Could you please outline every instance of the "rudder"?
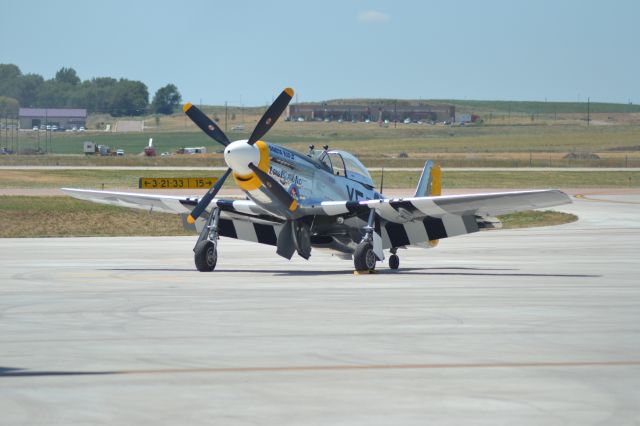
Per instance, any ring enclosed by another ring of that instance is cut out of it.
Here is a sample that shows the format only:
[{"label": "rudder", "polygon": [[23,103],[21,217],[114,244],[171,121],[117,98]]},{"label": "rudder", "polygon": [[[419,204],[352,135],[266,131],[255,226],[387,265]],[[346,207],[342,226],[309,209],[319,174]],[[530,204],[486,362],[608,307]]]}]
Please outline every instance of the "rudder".
[{"label": "rudder", "polygon": [[433,160],[428,160],[425,164],[422,173],[418,182],[414,196],[416,197],[433,196],[437,196],[441,195],[441,181],[442,173],[439,165],[434,165]]}]

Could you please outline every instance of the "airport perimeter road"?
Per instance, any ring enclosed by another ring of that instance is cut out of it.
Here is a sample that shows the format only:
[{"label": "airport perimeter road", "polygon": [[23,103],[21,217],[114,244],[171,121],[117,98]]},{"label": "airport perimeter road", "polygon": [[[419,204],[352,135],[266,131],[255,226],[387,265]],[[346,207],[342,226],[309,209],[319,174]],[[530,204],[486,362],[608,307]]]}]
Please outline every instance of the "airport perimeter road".
[{"label": "airport perimeter road", "polygon": [[217,272],[195,273],[191,257],[194,238],[120,238],[0,239],[0,425],[168,424],[273,425],[498,425],[636,425],[640,418],[640,195],[601,195],[584,196],[562,210],[578,213],[580,222],[552,228],[486,232],[442,241],[437,249],[400,251],[401,271],[392,273],[382,264],[377,275],[354,276],[349,263],[314,252],[311,261],[280,259],[271,248],[222,239]]}]

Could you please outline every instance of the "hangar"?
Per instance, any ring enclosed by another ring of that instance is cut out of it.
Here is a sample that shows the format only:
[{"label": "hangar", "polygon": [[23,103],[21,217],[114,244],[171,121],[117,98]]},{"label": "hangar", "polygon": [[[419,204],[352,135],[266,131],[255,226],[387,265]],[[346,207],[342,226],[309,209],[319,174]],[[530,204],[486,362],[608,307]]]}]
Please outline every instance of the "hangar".
[{"label": "hangar", "polygon": [[39,127],[43,125],[55,125],[59,128],[86,127],[87,109],[59,108],[19,108],[19,125],[21,129],[30,129],[34,127]]},{"label": "hangar", "polygon": [[374,121],[391,120],[402,121],[406,119],[413,121],[421,120],[426,121],[455,121],[455,106],[446,104],[428,104],[423,102],[401,101],[382,100],[367,102],[353,102],[345,103],[339,102],[301,103],[289,105],[289,118],[293,119],[302,118],[306,120],[350,120],[362,121],[369,120]]}]

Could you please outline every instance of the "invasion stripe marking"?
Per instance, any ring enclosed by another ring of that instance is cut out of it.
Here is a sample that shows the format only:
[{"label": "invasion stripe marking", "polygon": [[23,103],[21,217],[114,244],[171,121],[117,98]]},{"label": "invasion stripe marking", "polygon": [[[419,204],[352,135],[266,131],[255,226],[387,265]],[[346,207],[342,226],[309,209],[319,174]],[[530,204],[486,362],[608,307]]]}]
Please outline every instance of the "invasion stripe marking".
[{"label": "invasion stripe marking", "polygon": [[423,223],[429,238],[429,240],[435,240],[445,238],[447,237],[447,233],[443,221],[439,218],[428,216],[423,219]]},{"label": "invasion stripe marking", "polygon": [[272,245],[275,246],[277,245],[277,237],[273,226],[269,225],[254,223],[255,232],[259,243]]},{"label": "invasion stripe marking", "polygon": [[220,218],[218,226],[219,226],[219,234],[222,236],[228,237],[230,238],[237,239],[238,237],[232,220]]},{"label": "invasion stripe marking", "polygon": [[255,228],[254,229],[253,223],[249,222],[234,220],[233,224],[236,230],[237,236],[238,234],[238,239],[248,241],[256,242],[258,241]]},{"label": "invasion stripe marking", "polygon": [[455,215],[443,215],[442,220],[447,236],[450,237],[466,234],[467,233],[466,229],[465,224],[461,216]]},{"label": "invasion stripe marking", "polygon": [[421,222],[410,221],[405,223],[404,224],[405,229],[411,243],[411,244],[415,244],[428,241],[429,239],[424,226]]},{"label": "invasion stripe marking", "polygon": [[465,215],[467,216],[463,216],[464,225],[465,225],[467,233],[479,232],[479,229],[475,216],[469,215]]},{"label": "invasion stripe marking", "polygon": [[389,204],[397,211],[399,211],[400,207],[412,214],[412,216],[416,216],[419,215],[420,210],[410,201],[402,200],[398,201],[394,201]]},{"label": "invasion stripe marking", "polygon": [[392,222],[388,222],[385,226],[388,234],[391,245],[391,247],[399,247],[409,245],[410,241],[403,225],[396,223]]}]

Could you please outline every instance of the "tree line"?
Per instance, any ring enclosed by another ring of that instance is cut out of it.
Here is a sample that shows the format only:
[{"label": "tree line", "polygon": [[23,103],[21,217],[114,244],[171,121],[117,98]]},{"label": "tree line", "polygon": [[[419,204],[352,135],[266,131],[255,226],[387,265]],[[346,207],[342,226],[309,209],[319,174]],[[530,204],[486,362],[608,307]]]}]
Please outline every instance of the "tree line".
[{"label": "tree line", "polygon": [[13,64],[0,64],[0,116],[15,116],[19,107],[65,108],[86,108],[89,113],[107,113],[113,116],[137,116],[149,113],[171,114],[181,102],[181,96],[175,84],[169,84],[157,90],[150,104],[148,88],[143,82],[121,78],[117,79],[109,77],[97,77],[82,81],[72,67],[64,67],[57,71],[54,78],[46,80],[40,75],[31,73],[23,74],[19,67]]}]

